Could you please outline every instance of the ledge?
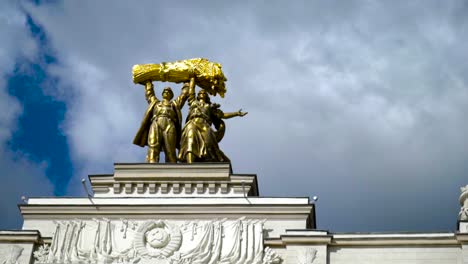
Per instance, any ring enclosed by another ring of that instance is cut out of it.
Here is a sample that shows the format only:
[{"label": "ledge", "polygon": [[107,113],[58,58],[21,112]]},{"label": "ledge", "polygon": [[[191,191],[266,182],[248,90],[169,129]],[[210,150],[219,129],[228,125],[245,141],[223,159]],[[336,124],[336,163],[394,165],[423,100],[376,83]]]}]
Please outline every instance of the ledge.
[{"label": "ledge", "polygon": [[113,219],[115,218],[119,219],[124,215],[133,219],[143,219],[156,217],[167,219],[182,219],[237,218],[244,216],[248,218],[265,219],[292,220],[301,220],[305,221],[310,218],[313,205],[283,205],[261,204],[241,205],[237,204],[187,205],[119,205],[115,204],[113,205],[19,205],[21,212],[25,220],[36,219],[53,220],[58,219],[91,219],[100,216]]},{"label": "ledge", "polygon": [[113,165],[115,169],[114,178],[117,181],[138,179],[139,180],[227,180],[232,172],[231,163],[199,163],[185,164],[173,163],[175,164],[167,163],[117,163]]},{"label": "ledge", "polygon": [[324,245],[341,247],[352,246],[430,246],[459,246],[461,242],[468,242],[468,234],[440,233],[430,233],[408,234],[397,233],[393,234],[330,234],[326,235],[326,231],[321,231],[305,230],[301,232],[300,230],[294,230],[294,233],[303,233],[303,235],[283,235],[279,238],[269,238],[265,239],[265,245],[273,247],[284,247],[290,245],[295,245],[299,244],[304,245]]},{"label": "ledge", "polygon": [[9,242],[24,243],[28,242],[31,243],[35,243],[39,242],[40,236],[40,232],[36,230],[0,230],[0,242]]},{"label": "ledge", "polygon": [[160,163],[116,163],[114,168],[115,172],[113,175],[90,175],[89,178],[95,197],[243,197],[245,196],[254,197],[259,195],[256,175],[252,174],[232,174],[231,163],[202,163],[182,164]]}]

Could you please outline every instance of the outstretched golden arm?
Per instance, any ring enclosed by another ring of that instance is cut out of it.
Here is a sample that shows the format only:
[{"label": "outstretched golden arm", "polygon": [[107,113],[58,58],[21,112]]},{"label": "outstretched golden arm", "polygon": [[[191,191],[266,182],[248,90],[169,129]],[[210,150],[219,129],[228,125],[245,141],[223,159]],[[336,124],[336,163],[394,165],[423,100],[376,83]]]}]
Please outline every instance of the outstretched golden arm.
[{"label": "outstretched golden arm", "polygon": [[242,109],[241,109],[236,112],[232,112],[224,113],[223,114],[222,118],[225,119],[227,119],[232,118],[237,116],[242,117],[248,114],[248,112],[242,112]]}]

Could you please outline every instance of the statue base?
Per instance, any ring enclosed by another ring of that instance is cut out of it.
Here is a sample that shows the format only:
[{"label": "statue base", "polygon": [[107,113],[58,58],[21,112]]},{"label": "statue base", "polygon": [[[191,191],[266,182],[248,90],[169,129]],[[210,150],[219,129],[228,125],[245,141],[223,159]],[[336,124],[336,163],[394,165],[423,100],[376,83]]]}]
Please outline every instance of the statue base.
[{"label": "statue base", "polygon": [[253,174],[234,174],[229,163],[160,164],[137,163],[120,163],[115,165],[114,175],[90,175],[89,178],[94,195],[88,198],[30,198],[27,204],[21,205],[20,209],[24,219],[24,229],[40,230],[41,235],[50,245],[46,255],[40,256],[43,263],[73,263],[77,262],[134,263],[256,263],[261,264],[278,263],[281,259],[269,246],[275,246],[276,241],[268,245],[268,238],[279,238],[289,230],[315,228],[314,205],[306,198],[282,198],[260,197],[257,182],[257,176]]}]

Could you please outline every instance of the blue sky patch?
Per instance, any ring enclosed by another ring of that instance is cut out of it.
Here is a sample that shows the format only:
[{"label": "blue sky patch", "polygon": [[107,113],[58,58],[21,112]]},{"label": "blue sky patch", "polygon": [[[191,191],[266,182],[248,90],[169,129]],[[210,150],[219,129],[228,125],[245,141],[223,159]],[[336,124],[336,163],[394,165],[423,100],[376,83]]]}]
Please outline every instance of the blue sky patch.
[{"label": "blue sky patch", "polygon": [[[73,167],[70,159],[68,146],[66,138],[60,129],[60,124],[64,119],[66,111],[66,104],[44,93],[44,85],[55,85],[58,83],[53,78],[47,75],[47,67],[52,64],[57,62],[47,39],[47,36],[43,29],[28,15],[27,23],[31,34],[37,42],[39,49],[39,56],[36,62],[22,60],[17,62],[16,68],[13,74],[8,80],[8,90],[9,94],[17,98],[23,107],[23,111],[18,121],[18,130],[14,133],[9,145],[12,150],[24,153],[32,160],[36,162],[46,161],[48,165],[46,173],[49,178],[54,185],[54,195],[65,195],[65,187],[68,183],[73,173]],[[48,87],[48,89],[54,89],[54,87]]]}]

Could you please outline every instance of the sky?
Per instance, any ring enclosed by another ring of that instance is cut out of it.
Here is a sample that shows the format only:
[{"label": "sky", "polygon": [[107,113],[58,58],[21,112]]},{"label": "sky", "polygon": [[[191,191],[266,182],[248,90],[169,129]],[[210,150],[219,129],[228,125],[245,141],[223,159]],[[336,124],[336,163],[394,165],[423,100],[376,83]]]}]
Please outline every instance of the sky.
[{"label": "sky", "polygon": [[[226,120],[226,134],[220,146],[230,159],[235,173],[252,173],[258,175],[260,195],[284,197],[318,197],[316,204],[317,228],[332,232],[455,231],[459,205],[460,188],[468,183],[468,51],[468,1],[398,1],[273,1],[47,1],[5,0],[0,2],[0,176],[1,209],[0,229],[20,228],[22,221],[17,206],[23,196],[84,196],[80,180],[90,174],[112,173],[114,162],[143,162],[147,150],[131,144],[147,106],[143,87],[132,83],[131,67],[135,64],[169,62],[177,60],[201,57],[221,63],[228,80],[226,98],[213,97],[212,101],[221,104],[224,111],[247,110],[248,116]],[[155,82],[157,95],[168,84]],[[170,84],[177,95],[179,84]]]}]

